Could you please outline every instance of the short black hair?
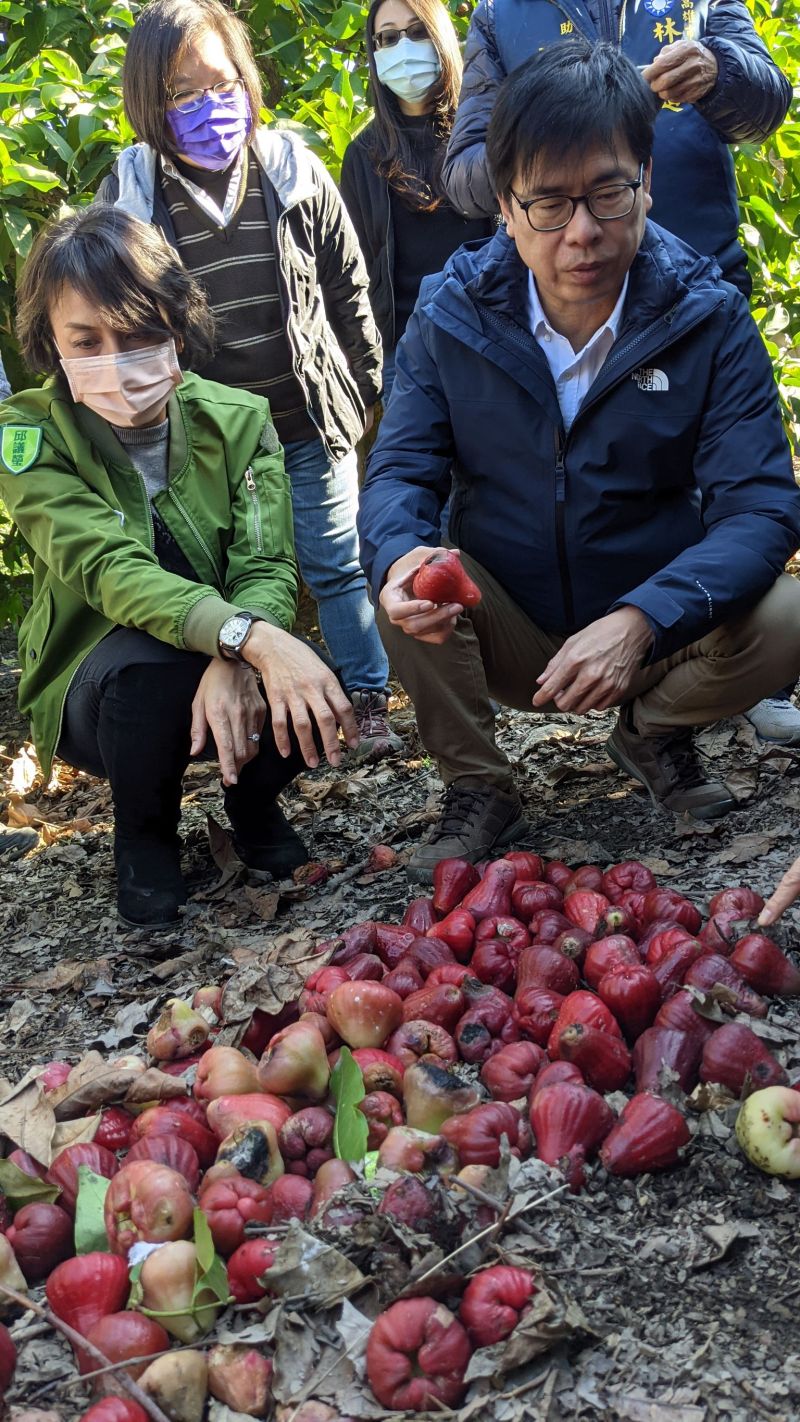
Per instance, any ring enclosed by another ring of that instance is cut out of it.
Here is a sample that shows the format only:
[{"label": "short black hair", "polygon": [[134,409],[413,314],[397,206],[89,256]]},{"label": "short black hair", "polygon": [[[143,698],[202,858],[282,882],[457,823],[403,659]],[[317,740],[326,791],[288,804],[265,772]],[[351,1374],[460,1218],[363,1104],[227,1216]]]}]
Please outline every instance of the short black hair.
[{"label": "short black hair", "polygon": [[652,154],[654,122],[661,105],[633,63],[615,46],[606,42],[592,44],[580,36],[547,46],[513,71],[502,83],[489,124],[486,145],[487,160],[498,195],[508,202],[515,179],[529,179],[541,158],[559,160],[595,146],[614,152],[618,141],[625,139],[637,162],[646,165]]},{"label": "short black hair", "polygon": [[262,103],[261,84],[248,31],[241,19],[218,0],[151,0],[139,13],[128,38],[123,68],[123,102],[126,115],[138,139],[167,157],[174,158],[177,152],[166,120],[167,104],[177,67],[186,46],[208,31],[219,34],[229,59],[241,78],[249,100],[252,119],[249,141],[254,133]]},{"label": "short black hair", "polygon": [[214,320],[201,285],[189,274],[158,228],[142,221],[111,205],[97,203],[52,222],[36,238],[17,289],[17,331],[23,358],[31,371],[50,375],[58,370],[61,362],[51,329],[50,310],[66,286],[72,286],[94,304],[98,317],[118,332],[175,338],[182,366],[204,365],[213,354]]}]

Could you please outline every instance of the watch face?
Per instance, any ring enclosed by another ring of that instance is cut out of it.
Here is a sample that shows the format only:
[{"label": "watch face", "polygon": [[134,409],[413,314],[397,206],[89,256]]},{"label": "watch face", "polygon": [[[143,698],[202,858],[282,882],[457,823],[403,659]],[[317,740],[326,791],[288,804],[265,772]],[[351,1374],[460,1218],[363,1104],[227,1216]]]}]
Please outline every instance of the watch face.
[{"label": "watch face", "polygon": [[251,618],[240,615],[234,615],[225,622],[220,631],[220,642],[225,646],[231,648],[238,648],[245,639],[251,626]]}]

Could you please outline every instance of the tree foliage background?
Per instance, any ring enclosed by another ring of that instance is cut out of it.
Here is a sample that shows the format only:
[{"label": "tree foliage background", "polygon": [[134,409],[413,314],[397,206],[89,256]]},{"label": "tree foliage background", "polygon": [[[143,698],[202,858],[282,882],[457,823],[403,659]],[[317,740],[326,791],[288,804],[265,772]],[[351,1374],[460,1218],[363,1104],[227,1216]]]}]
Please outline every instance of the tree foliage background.
[{"label": "tree foliage background", "polygon": [[[133,0],[0,0],[0,349],[14,389],[29,382],[18,356],[13,330],[15,281],[37,228],[63,204],[88,201],[120,148],[134,139],[121,108],[120,74],[126,38],[141,5]],[[366,6],[352,0],[233,0],[233,4],[250,26],[264,80],[267,122],[289,123],[300,129],[337,178],[347,143],[369,119],[363,37]],[[763,146],[742,145],[736,154],[744,240],[748,248],[754,279],[753,311],[774,362],[779,387],[795,443],[800,439],[800,126],[796,105],[782,129]],[[800,0],[748,0],[758,30],[793,85],[800,85]],[[24,553],[0,505],[0,623],[21,615],[29,575]],[[461,35],[466,31],[471,5],[448,0]]]}]

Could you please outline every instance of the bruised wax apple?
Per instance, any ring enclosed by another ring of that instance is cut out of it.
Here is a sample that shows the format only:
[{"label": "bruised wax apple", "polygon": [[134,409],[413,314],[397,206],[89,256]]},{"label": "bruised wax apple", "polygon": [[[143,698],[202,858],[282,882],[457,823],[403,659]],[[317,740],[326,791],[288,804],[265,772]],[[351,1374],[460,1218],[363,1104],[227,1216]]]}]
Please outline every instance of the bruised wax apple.
[{"label": "bruised wax apple", "polygon": [[790,1179],[800,1179],[800,1092],[787,1086],[771,1086],[755,1092],[749,1096],[740,1109],[736,1124],[736,1135],[741,1147],[752,1163],[767,1173]]}]

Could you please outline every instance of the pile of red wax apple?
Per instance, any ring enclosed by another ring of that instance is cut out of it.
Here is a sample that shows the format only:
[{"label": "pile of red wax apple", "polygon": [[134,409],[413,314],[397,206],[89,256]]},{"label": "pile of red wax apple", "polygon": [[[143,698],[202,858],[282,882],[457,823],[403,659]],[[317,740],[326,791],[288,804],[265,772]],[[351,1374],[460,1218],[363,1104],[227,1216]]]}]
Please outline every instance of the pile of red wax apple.
[{"label": "pile of red wax apple", "polygon": [[[178,1422],[200,1422],[208,1395],[257,1418],[271,1412],[271,1363],[267,1351],[246,1345],[200,1347],[226,1302],[255,1306],[271,1294],[268,1275],[281,1241],[268,1231],[293,1219],[334,1232],[372,1212],[434,1236],[442,1183],[456,1179],[492,1205],[484,1184],[505,1151],[552,1165],[572,1192],[581,1191],[595,1157],[610,1178],[674,1167],[691,1141],[684,1100],[701,1083],[716,1084],[706,1099],[743,1101],[737,1128],[742,1147],[763,1170],[800,1178],[800,1094],[757,1032],[772,995],[800,994],[800,972],[775,942],[751,928],[763,900],[747,887],[726,888],[711,900],[708,917],[637,861],[576,868],[517,851],[480,867],[452,859],[437,866],[432,895],[410,902],[401,924],[364,921],[319,947],[320,966],[276,1019],[256,1010],[238,1048],[213,1044],[222,1016],[220,987],[200,988],[191,1004],[172,999],[146,1038],[150,1057],[174,1076],[196,1067],[190,1093],[132,1114],[114,1105],[104,1109],[93,1141],[64,1148],[47,1171],[18,1149],[9,1159],[59,1189],[58,1200],[19,1208],[0,1236],[0,1282],[22,1289],[45,1280],[48,1307],[112,1363],[159,1355],[129,1368],[140,1389]],[[472,1351],[507,1340],[538,1289],[528,1270],[498,1265],[475,1273],[451,1309],[435,1297],[403,1298],[374,1321],[366,1352],[367,1378],[382,1407],[415,1410],[458,1404]],[[345,1159],[330,1085],[337,1060],[360,1069],[355,1107],[364,1149],[396,1177],[371,1195],[362,1159]],[[103,1209],[108,1249],[72,1255],[79,1165],[109,1180]],[[84,1414],[92,1422],[146,1422],[139,1401],[106,1396]],[[0,1396],[13,1368],[13,1344],[0,1325]],[[93,1382],[97,1392],[124,1393],[119,1372],[104,1372]],[[298,1420],[337,1416],[316,1402],[290,1414]],[[143,1242],[153,1247],[130,1278],[128,1251]],[[75,1361],[83,1374],[99,1365],[78,1343]],[[51,1064],[42,1082],[63,1080],[64,1064]],[[606,1096],[630,1093],[618,1116]]]}]

